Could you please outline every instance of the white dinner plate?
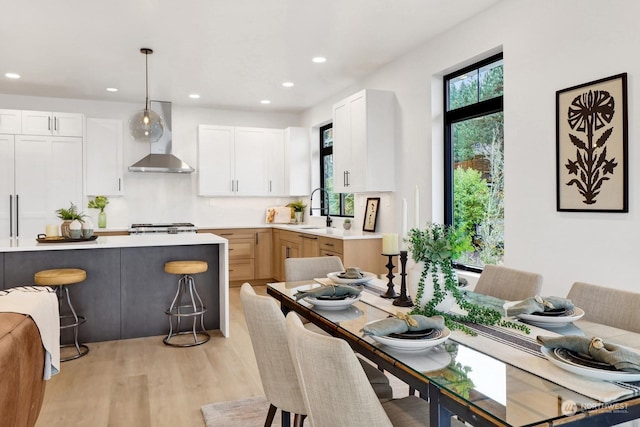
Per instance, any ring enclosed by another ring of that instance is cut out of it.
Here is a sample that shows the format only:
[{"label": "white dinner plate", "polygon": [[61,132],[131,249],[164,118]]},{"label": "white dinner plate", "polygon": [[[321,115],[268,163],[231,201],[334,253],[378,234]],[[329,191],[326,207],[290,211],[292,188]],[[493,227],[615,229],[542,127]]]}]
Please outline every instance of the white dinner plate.
[{"label": "white dinner plate", "polygon": [[387,336],[371,336],[372,339],[384,345],[394,349],[408,351],[406,350],[415,351],[422,350],[439,345],[448,339],[450,335],[450,330],[446,327],[441,331],[436,331],[431,337],[423,339],[410,339],[394,338]]},{"label": "white dinner plate", "polygon": [[581,309],[575,306],[572,310],[569,310],[567,314],[560,316],[544,316],[529,314],[520,314],[516,316],[520,319],[532,324],[532,325],[544,327],[562,327],[570,323],[578,320],[584,316],[585,312]]},{"label": "white dinner plate", "polygon": [[612,371],[593,368],[592,367],[582,366],[560,358],[554,351],[554,349],[543,347],[540,349],[547,359],[553,364],[567,371],[580,375],[596,379],[608,381],[614,381],[629,382],[640,381],[640,373],[633,373],[621,371]]},{"label": "white dinner plate", "polygon": [[374,273],[366,272],[362,272],[363,276],[362,278],[351,279],[343,278],[339,277],[340,274],[344,273],[342,270],[337,272],[332,272],[327,274],[328,278],[335,283],[340,284],[349,284],[366,283],[377,277]]},{"label": "white dinner plate", "polygon": [[360,300],[360,295],[356,296],[350,296],[345,297],[345,299],[334,300],[328,299],[320,299],[310,296],[303,299],[318,308],[324,310],[341,310],[346,308]]}]

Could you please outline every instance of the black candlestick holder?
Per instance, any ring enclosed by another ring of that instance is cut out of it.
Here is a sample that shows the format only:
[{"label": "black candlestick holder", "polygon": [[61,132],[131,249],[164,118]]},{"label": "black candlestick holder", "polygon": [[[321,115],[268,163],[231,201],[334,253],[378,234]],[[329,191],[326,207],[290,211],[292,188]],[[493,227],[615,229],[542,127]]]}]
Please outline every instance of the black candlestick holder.
[{"label": "black candlestick holder", "polygon": [[400,251],[401,273],[401,289],[400,296],[394,300],[392,304],[395,306],[404,307],[411,307],[414,305],[411,298],[407,294],[407,289],[406,278],[407,274],[406,271],[406,267],[408,256],[408,251]]},{"label": "black candlestick holder", "polygon": [[381,254],[388,257],[388,262],[386,266],[388,270],[388,274],[385,276],[388,278],[387,289],[386,293],[380,295],[381,297],[390,299],[393,298],[397,298],[399,295],[394,288],[393,278],[395,277],[393,273],[393,269],[395,266],[393,263],[393,257],[399,254]]}]

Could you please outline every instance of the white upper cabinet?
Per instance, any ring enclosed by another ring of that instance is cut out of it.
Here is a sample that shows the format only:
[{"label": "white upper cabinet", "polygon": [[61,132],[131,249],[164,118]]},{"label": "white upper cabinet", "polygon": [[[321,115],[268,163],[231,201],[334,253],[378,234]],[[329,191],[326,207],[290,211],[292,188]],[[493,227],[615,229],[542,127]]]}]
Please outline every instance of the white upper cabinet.
[{"label": "white upper cabinet", "polygon": [[0,109],[0,134],[20,134],[22,129],[22,110],[14,110]]},{"label": "white upper cabinet", "polygon": [[85,194],[89,196],[103,195],[108,196],[118,196],[123,195],[123,120],[111,119],[87,118],[86,123],[86,139],[85,143],[86,153]]},{"label": "white upper cabinet", "polygon": [[200,125],[198,128],[198,167],[197,171],[199,187],[198,188],[198,194],[202,196],[226,196],[233,195],[235,187],[234,162],[234,128],[226,126]]},{"label": "white upper cabinet", "polygon": [[203,196],[282,196],[287,195],[285,175],[286,169],[284,146],[284,130],[275,129],[205,125],[200,125],[198,129],[198,176],[199,186],[198,195]]},{"label": "white upper cabinet", "polygon": [[334,191],[344,193],[394,191],[395,98],[393,92],[374,90],[363,90],[333,105],[333,137]]},{"label": "white upper cabinet", "polygon": [[22,111],[22,134],[29,135],[44,135],[67,136],[74,136],[83,137],[83,126],[84,118],[82,114],[76,113],[63,113],[35,111]]},{"label": "white upper cabinet", "polygon": [[309,196],[311,189],[311,169],[309,129],[300,127],[291,127],[284,130],[284,147],[286,169],[285,176],[285,184],[286,194],[292,196]]},{"label": "white upper cabinet", "polygon": [[234,137],[234,157],[235,179],[235,194],[247,196],[256,196],[267,195],[266,174],[266,148],[268,144],[268,139],[266,129],[256,128],[235,128]]},{"label": "white upper cabinet", "polygon": [[266,160],[267,187],[266,190],[268,196],[284,196],[289,195],[286,186],[286,172],[284,130],[278,129],[265,129],[266,142],[267,144],[265,148]]}]

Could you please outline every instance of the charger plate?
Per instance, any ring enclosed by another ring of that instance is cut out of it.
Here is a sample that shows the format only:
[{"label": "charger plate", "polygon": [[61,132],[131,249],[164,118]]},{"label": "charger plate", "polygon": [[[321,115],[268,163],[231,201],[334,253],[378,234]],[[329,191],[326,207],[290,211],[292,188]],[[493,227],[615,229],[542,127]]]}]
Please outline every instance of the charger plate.
[{"label": "charger plate", "polygon": [[544,356],[553,364],[564,370],[580,375],[595,379],[610,381],[631,382],[640,381],[640,373],[635,373],[616,370],[612,371],[608,369],[601,369],[593,367],[591,363],[581,363],[579,358],[567,356],[566,352],[558,351],[563,349],[553,349],[546,347],[542,347],[541,350]]}]

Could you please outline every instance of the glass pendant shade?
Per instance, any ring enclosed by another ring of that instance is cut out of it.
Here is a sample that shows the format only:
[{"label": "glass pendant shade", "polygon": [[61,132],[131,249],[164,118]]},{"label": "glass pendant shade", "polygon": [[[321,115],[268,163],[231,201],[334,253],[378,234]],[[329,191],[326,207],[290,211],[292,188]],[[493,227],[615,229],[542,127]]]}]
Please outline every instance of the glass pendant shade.
[{"label": "glass pendant shade", "polygon": [[148,80],[148,55],[153,53],[153,50],[148,48],[141,48],[139,51],[145,55],[145,87],[146,91],[145,106],[143,110],[138,111],[132,115],[129,121],[129,128],[131,136],[135,141],[144,142],[157,142],[162,136],[164,132],[164,124],[162,118],[155,112],[149,109]]},{"label": "glass pendant shade", "polygon": [[146,109],[138,111],[132,115],[129,121],[129,128],[131,136],[135,141],[144,142],[157,142],[162,136],[164,132],[164,123],[161,117],[156,112]]}]

